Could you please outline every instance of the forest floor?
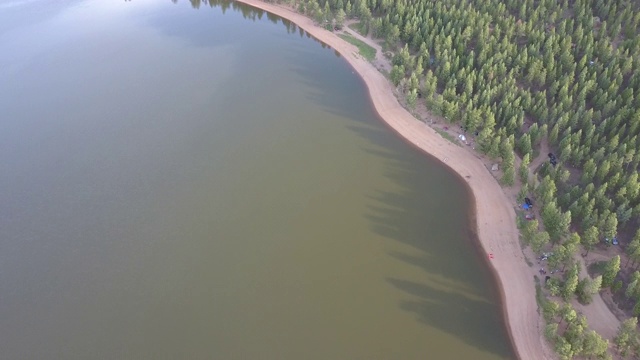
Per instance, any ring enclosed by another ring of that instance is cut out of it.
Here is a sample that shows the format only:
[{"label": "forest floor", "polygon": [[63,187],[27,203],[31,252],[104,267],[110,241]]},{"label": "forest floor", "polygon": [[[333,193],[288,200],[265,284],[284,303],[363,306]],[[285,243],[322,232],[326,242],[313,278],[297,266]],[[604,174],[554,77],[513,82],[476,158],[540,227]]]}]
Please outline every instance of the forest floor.
[{"label": "forest floor", "polygon": [[[385,55],[380,44],[370,37],[366,37],[347,27],[338,32],[329,31],[315,24],[312,20],[288,7],[258,0],[237,0],[290,20],[320,41],[330,46],[342,55],[365,82],[374,107],[384,122],[406,140],[442,162],[460,175],[471,189],[474,197],[477,232],[478,239],[487,256],[490,267],[496,277],[502,296],[502,303],[511,340],[520,359],[552,359],[557,357],[543,335],[544,323],[537,306],[534,279],[539,276],[540,265],[536,265],[536,258],[529,248],[522,249],[516,224],[516,218],[519,207],[516,201],[520,182],[516,175],[516,185],[509,187],[502,187],[499,182],[501,171],[491,171],[492,165],[497,162],[475,151],[475,140],[473,134],[465,134],[462,128],[432,114],[422,103],[409,113],[403,101],[403,97],[386,77],[391,68],[390,61]],[[592,304],[579,309],[587,318],[590,325],[604,337],[610,339],[614,336],[620,322],[611,312],[598,293]],[[376,57],[371,63],[360,55],[356,46],[350,44],[338,36],[339,32],[348,33],[376,49]],[[547,153],[546,149],[532,162],[532,166],[544,162]],[[460,139],[459,135],[465,135],[466,141]],[[520,161],[516,157],[516,170]]]}]

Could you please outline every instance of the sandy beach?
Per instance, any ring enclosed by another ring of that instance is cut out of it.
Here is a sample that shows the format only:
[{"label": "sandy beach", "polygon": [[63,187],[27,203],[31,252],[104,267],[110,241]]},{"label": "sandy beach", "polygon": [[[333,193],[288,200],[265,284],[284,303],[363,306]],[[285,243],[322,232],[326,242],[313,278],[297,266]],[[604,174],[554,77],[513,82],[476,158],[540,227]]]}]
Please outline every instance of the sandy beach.
[{"label": "sandy beach", "polygon": [[339,38],[336,34],[316,26],[311,19],[280,6],[255,0],[240,0],[238,1],[267,11],[292,21],[318,39],[339,52],[365,81],[374,107],[382,119],[401,136],[427,153],[437,158],[460,175],[466,182],[472,191],[475,201],[475,211],[477,223],[477,235],[496,277],[501,294],[508,330],[517,355],[519,359],[552,359],[556,357],[543,337],[541,326],[542,322],[537,311],[533,274],[533,270],[526,263],[519,245],[514,206],[485,165],[469,151],[443,138],[434,130],[421,121],[416,119],[400,105],[394,94],[393,85],[370,63],[359,55],[356,47]]}]

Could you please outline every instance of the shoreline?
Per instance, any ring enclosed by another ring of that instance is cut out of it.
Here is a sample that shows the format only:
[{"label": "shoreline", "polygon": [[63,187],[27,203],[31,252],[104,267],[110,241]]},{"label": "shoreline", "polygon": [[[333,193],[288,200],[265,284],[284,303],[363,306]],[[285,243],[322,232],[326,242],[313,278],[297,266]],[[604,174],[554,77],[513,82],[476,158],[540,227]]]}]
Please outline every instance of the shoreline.
[{"label": "shoreline", "polygon": [[541,320],[538,311],[533,275],[534,271],[526,263],[520,246],[514,206],[494,177],[481,161],[470,152],[444,138],[428,125],[418,120],[400,105],[394,94],[394,87],[371,63],[358,54],[358,49],[333,33],[318,26],[309,18],[279,5],[256,0],[235,0],[242,3],[261,9],[291,21],[321,42],[331,47],[345,59],[365,83],[372,103],[381,120],[402,138],[438,160],[455,172],[466,185],[471,195],[472,204],[470,221],[475,221],[475,238],[484,254],[493,254],[492,258],[484,257],[495,279],[496,289],[500,295],[504,321],[514,352],[519,359],[552,359],[557,357],[545,340],[539,325]]}]

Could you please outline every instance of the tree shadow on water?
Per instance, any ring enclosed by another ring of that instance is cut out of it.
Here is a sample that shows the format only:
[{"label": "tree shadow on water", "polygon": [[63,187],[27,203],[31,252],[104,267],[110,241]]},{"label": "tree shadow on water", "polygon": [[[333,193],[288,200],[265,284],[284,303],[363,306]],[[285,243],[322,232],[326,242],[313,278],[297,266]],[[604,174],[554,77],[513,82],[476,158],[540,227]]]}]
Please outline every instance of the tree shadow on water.
[{"label": "tree shadow on water", "polygon": [[459,294],[441,290],[428,285],[398,279],[390,278],[386,280],[396,288],[410,295],[411,300],[404,300],[400,302],[400,308],[416,315],[416,320],[430,327],[434,327],[463,340],[468,344],[477,348],[499,356],[506,359],[511,355],[507,344],[503,341],[496,341],[496,336],[502,335],[490,330],[501,326],[500,319],[494,315],[498,310],[498,306],[487,301],[472,298]]},{"label": "tree shadow on water", "polygon": [[[288,55],[288,61],[293,64],[287,69],[298,76],[300,82],[306,86],[305,95],[311,102],[319,105],[326,112],[355,122],[373,124],[377,119],[373,111],[366,115],[357,110],[367,108],[367,99],[362,97],[358,92],[361,79],[352,73],[348,73],[344,68],[334,71],[328,70],[336,64],[325,65],[320,60],[316,63],[309,63],[309,52],[301,49],[291,51]],[[341,90],[331,91],[337,87]],[[348,77],[353,77],[349,82]]]},{"label": "tree shadow on water", "polygon": [[376,145],[364,150],[384,161],[384,176],[391,181],[392,186],[376,190],[368,195],[369,203],[365,215],[372,230],[385,238],[408,246],[407,250],[391,250],[388,255],[408,265],[424,270],[424,281],[416,282],[412,279],[388,278],[389,284],[408,295],[399,304],[400,308],[415,315],[419,322],[447,333],[474,347],[495,355],[499,358],[514,358],[498,299],[494,284],[490,282],[489,270],[477,259],[480,254],[471,222],[471,204],[468,199],[468,192],[463,181],[418,150],[408,150],[408,145],[383,126],[379,127],[367,127],[357,124],[348,127]]}]

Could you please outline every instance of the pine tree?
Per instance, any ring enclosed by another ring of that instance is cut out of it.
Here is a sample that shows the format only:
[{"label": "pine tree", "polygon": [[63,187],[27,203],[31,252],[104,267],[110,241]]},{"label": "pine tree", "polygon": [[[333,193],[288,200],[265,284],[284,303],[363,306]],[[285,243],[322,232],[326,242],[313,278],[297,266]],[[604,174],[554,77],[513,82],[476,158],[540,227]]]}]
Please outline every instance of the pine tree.
[{"label": "pine tree", "polygon": [[543,303],[543,315],[545,319],[547,322],[551,322],[558,314],[560,310],[560,305],[556,302],[552,300],[550,300]]},{"label": "pine tree", "polygon": [[568,301],[571,297],[576,291],[578,286],[579,281],[577,263],[569,272],[566,279],[561,292],[562,296],[565,301]]},{"label": "pine tree", "polygon": [[414,109],[416,105],[418,95],[416,89],[412,89],[407,95],[407,104],[410,109]]},{"label": "pine tree", "polygon": [[500,137],[496,136],[491,139],[491,143],[489,147],[488,152],[489,157],[493,158],[494,159],[498,157],[500,153]]},{"label": "pine tree", "polygon": [[524,133],[520,138],[518,142],[518,148],[520,152],[527,155],[531,153],[532,151],[532,143],[531,138],[529,133]]},{"label": "pine tree", "polygon": [[625,295],[627,299],[634,300],[638,298],[640,288],[639,285],[638,279],[632,279],[629,283],[625,291]]},{"label": "pine tree", "polygon": [[527,152],[523,157],[519,169],[519,176],[522,183],[524,184],[528,183],[529,172],[530,156]]},{"label": "pine tree", "polygon": [[625,357],[635,348],[637,348],[640,343],[636,329],[637,327],[638,320],[636,317],[632,317],[622,322],[614,339],[614,343],[616,346],[620,354]]},{"label": "pine tree", "polygon": [[494,117],[492,115],[488,115],[485,119],[482,129],[479,133],[477,141],[480,146],[480,150],[485,153],[489,153],[492,147],[494,135],[494,131],[495,121]]},{"label": "pine tree", "polygon": [[592,279],[592,280],[589,284],[587,291],[591,294],[596,294],[600,291],[602,284],[602,276],[600,275]]},{"label": "pine tree", "polygon": [[323,17],[322,22],[325,23],[330,20],[332,19],[332,13],[330,8],[329,1],[326,1],[324,4],[324,8],[322,14],[323,12]]},{"label": "pine tree", "polygon": [[548,259],[548,264],[550,269],[555,269],[557,268],[564,262],[568,255],[567,252],[567,248],[563,245],[559,245],[554,247],[552,254]]},{"label": "pine tree", "polygon": [[603,234],[605,238],[609,239],[609,241],[613,241],[611,240],[616,237],[617,232],[617,228],[618,222],[616,213],[611,213],[607,218],[603,230]]},{"label": "pine tree", "polygon": [[525,244],[530,245],[533,240],[534,236],[538,233],[538,230],[539,224],[537,219],[536,219],[529,221],[525,221],[521,232],[524,240]]},{"label": "pine tree", "polygon": [[390,76],[392,83],[396,86],[398,86],[405,75],[405,71],[404,66],[400,65],[394,65],[391,71]]},{"label": "pine tree", "polygon": [[531,241],[531,247],[534,252],[538,254],[542,251],[543,247],[549,243],[549,234],[545,231],[535,233]]},{"label": "pine tree", "polygon": [[598,242],[599,236],[599,232],[597,228],[598,227],[592,226],[586,230],[581,239],[583,245],[587,251],[587,256],[589,252]]},{"label": "pine tree", "polygon": [[575,310],[571,304],[569,303],[565,303],[561,306],[560,310],[560,314],[561,318],[559,324],[558,322],[559,326],[563,321],[565,322],[567,326],[577,318],[577,314]]},{"label": "pine tree", "polygon": [[588,357],[606,358],[609,345],[609,341],[603,338],[594,330],[589,330],[584,336],[584,346],[583,350],[582,355]]},{"label": "pine tree", "polygon": [[400,65],[407,66],[409,62],[411,57],[408,49],[408,45],[406,43],[404,47],[392,57],[392,64],[400,66]]},{"label": "pine tree", "polygon": [[513,164],[514,163],[506,163],[508,164],[503,164],[503,177],[502,175],[501,181],[504,185],[508,186],[512,186],[514,183],[515,174],[515,170]]},{"label": "pine tree", "polygon": [[344,26],[345,18],[346,20],[346,15],[345,10],[344,10],[341,8],[339,8],[336,14],[336,26],[340,29]]},{"label": "pine tree", "polygon": [[569,212],[566,214],[561,213],[555,202],[551,201],[544,205],[543,209],[541,214],[545,230],[548,231],[552,241],[557,242],[561,237],[565,235],[568,229],[568,225],[570,224],[571,216]]},{"label": "pine tree", "polygon": [[607,287],[611,286],[620,269],[620,257],[621,256],[617,255],[611,259],[606,265],[604,271],[602,275],[602,285]]},{"label": "pine tree", "polygon": [[552,323],[545,325],[545,331],[544,333],[546,338],[550,341],[555,341],[558,336],[557,334],[558,328],[558,324]]},{"label": "pine tree", "polygon": [[323,13],[322,9],[319,8],[319,5],[318,8],[313,9],[314,18],[317,24],[323,24],[325,18],[325,14]]}]

